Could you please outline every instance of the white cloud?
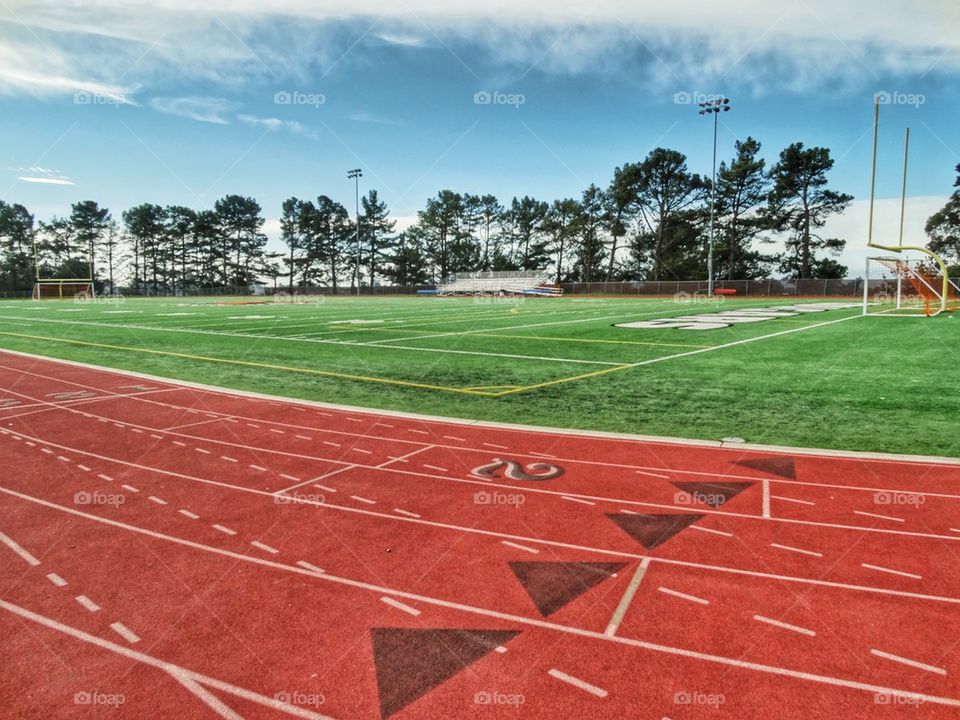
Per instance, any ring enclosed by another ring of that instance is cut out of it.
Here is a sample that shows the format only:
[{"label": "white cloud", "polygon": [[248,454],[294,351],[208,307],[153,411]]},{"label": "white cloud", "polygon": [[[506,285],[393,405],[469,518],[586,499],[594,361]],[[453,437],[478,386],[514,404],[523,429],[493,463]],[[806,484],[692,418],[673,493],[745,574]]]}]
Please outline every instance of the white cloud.
[{"label": "white cloud", "polygon": [[190,96],[192,97],[158,97],[151,99],[150,104],[154,109],[164,113],[183,117],[201,122],[216,124],[228,124],[228,120],[224,116],[240,107],[239,103],[220,98]]},{"label": "white cloud", "polygon": [[318,139],[318,133],[310,128],[296,121],[289,121],[271,117],[260,117],[243,114],[237,116],[240,121],[246,124],[257,127],[262,127],[269,130],[278,130],[282,129],[314,139]]},{"label": "white cloud", "polygon": [[385,125],[394,125],[399,124],[398,121],[382,116],[362,111],[356,111],[347,115],[347,119],[357,122]]},{"label": "white cloud", "polygon": [[65,178],[58,178],[42,176],[41,177],[19,176],[17,180],[29,183],[38,184],[65,185],[70,186],[76,184],[72,181]]}]

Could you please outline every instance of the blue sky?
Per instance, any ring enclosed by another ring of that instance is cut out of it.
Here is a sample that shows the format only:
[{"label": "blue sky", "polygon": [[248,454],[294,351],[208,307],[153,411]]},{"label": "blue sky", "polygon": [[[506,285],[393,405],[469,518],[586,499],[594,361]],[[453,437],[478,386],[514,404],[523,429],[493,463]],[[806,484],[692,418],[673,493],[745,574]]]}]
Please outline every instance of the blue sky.
[{"label": "blue sky", "polygon": [[[48,0],[0,5],[0,128],[6,138],[0,170],[0,199],[23,203],[42,218],[68,213],[71,201],[94,198],[115,212],[141,202],[207,207],[225,193],[249,194],[260,200],[272,231],[284,197],[328,194],[352,208],[354,191],[345,171],[363,168],[362,191],[374,186],[403,222],[441,188],[495,194],[503,200],[526,193],[545,200],[578,195],[589,183],[608,184],[613,168],[661,145],[684,151],[692,171],[710,172],[711,124],[688,102],[698,94],[728,94],[735,108],[721,117],[719,158],[729,157],[735,139],[753,135],[770,161],[789,142],[830,146],[837,161],[832,185],[859,198],[829,229],[852,245],[844,259],[856,263],[865,230],[873,96],[879,92],[891,101],[882,107],[880,234],[896,226],[903,127],[913,129],[907,232],[919,238],[924,220],[949,195],[960,153],[957,129],[960,10],[955,3],[850,2],[713,2],[676,1],[655,10],[612,0],[595,4],[494,0],[481,10],[438,2],[275,2],[263,13],[255,2],[212,0],[201,10],[182,0],[118,4],[97,0],[67,8]],[[490,92],[493,102],[477,104],[477,92]]]}]

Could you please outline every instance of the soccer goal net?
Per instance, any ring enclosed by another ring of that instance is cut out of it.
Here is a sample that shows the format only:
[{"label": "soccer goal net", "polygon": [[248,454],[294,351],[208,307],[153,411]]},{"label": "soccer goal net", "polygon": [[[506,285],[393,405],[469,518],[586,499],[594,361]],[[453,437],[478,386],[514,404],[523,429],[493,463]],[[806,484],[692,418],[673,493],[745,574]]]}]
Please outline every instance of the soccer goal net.
[{"label": "soccer goal net", "polygon": [[943,312],[960,309],[960,288],[955,281],[947,278],[945,284],[942,270],[928,258],[916,259],[888,256],[868,258],[864,291],[864,314],[880,316],[906,316],[929,317]]},{"label": "soccer goal net", "polygon": [[67,299],[74,300],[91,300],[95,297],[93,281],[81,279],[64,279],[62,280],[40,280],[35,282],[33,290],[33,301],[54,299],[61,300]]}]

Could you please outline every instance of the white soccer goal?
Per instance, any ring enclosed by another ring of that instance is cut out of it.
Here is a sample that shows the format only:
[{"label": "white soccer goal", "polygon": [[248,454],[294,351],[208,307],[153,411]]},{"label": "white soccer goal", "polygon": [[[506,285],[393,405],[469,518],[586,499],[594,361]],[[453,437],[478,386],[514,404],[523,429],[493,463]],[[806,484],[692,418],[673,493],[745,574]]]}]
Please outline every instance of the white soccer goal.
[{"label": "white soccer goal", "polygon": [[882,256],[867,258],[863,300],[863,311],[864,315],[883,316],[931,317],[947,310],[956,310],[960,304],[958,288],[948,279],[946,294],[944,290],[944,280],[942,270],[929,258],[913,258],[893,256]]},{"label": "white soccer goal", "polygon": [[93,300],[95,296],[94,283],[87,279],[63,279],[57,280],[47,279],[35,281],[33,292],[33,300],[38,301],[47,299]]}]

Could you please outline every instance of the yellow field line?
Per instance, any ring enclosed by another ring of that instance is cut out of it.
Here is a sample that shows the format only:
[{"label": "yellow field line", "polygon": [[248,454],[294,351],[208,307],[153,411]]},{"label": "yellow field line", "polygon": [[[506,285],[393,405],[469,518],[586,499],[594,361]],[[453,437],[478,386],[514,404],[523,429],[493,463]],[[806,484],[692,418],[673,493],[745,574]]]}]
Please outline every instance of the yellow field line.
[{"label": "yellow field line", "polygon": [[437,390],[448,392],[489,397],[498,397],[498,393],[404,381],[305,368],[286,366],[267,363],[219,358],[175,352],[75,340],[0,331],[0,335],[44,341],[124,351],[176,357],[192,360],[244,366],[309,374],[344,379],[424,389]]},{"label": "yellow field line", "polygon": [[627,364],[575,376],[562,378],[522,387],[497,393],[491,393],[490,396],[498,398],[513,394],[560,384],[582,380],[603,375],[634,368],[635,364]]}]

